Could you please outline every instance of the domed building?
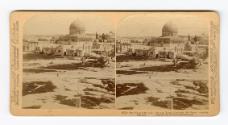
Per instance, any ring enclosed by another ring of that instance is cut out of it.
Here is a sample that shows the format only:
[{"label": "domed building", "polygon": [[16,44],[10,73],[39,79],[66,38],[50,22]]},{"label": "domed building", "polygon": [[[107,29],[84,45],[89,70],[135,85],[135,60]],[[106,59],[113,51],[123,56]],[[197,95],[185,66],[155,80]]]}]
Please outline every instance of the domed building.
[{"label": "domed building", "polygon": [[172,22],[169,22],[165,24],[162,29],[162,36],[176,36],[178,32],[178,29],[176,25]]},{"label": "domed building", "polygon": [[[114,36],[116,35],[112,34],[108,34],[102,33],[102,35],[100,35],[96,33],[85,33],[86,29],[83,23],[79,20],[75,20],[69,24],[69,34],[59,36],[53,40],[53,43],[58,47],[52,47],[58,50],[56,52],[55,50],[55,55],[60,55],[60,56],[64,55],[69,56],[81,56],[88,55],[95,51],[102,51],[109,52],[114,46],[114,40],[115,42]],[[94,44],[96,43],[100,45],[95,49],[94,48]],[[102,42],[100,43],[99,41],[102,37]]]},{"label": "domed building", "polygon": [[162,27],[162,35],[160,37],[156,38],[150,40],[149,45],[154,47],[154,53],[156,56],[164,58],[164,57],[173,58],[176,54],[180,54],[183,53],[185,44],[188,40],[183,37],[178,36],[178,29],[176,25],[172,21],[168,22]]},{"label": "domed building", "polygon": [[71,24],[70,22],[69,29],[69,34],[62,36],[59,37],[56,41],[56,43],[60,44],[64,44],[68,45],[73,44],[79,42],[90,42],[94,40],[95,39],[95,35],[90,35],[85,33],[86,30],[84,25],[80,20],[77,20],[73,21]]},{"label": "domed building", "polygon": [[76,35],[85,33],[85,27],[83,23],[79,20],[76,20],[72,22],[69,27],[69,34],[72,35]]}]

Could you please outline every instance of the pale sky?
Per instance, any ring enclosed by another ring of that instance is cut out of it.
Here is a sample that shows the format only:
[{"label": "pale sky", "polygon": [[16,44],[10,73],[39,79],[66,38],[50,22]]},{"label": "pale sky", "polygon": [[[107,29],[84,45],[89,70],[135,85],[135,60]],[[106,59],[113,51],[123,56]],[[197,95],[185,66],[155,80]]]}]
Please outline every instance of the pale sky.
[{"label": "pale sky", "polygon": [[178,29],[178,34],[181,35],[192,35],[206,33],[208,32],[208,25],[207,20],[202,17],[194,15],[184,15],[183,17],[183,13],[181,16],[169,14],[170,15],[164,14],[157,15],[149,14],[145,14],[143,15],[138,15],[130,16],[126,18],[121,21],[117,28],[117,36],[161,36],[162,32],[162,28],[164,24],[170,21],[176,24],[176,25]]},{"label": "pale sky", "polygon": [[[208,20],[201,16],[194,14],[188,14],[184,13],[180,14],[172,13],[148,13],[144,14],[140,14],[135,14],[123,17],[119,21],[117,25],[116,30],[117,36],[136,36],[134,37],[143,36],[161,36],[162,30],[163,25],[168,22],[171,21],[177,25],[178,29],[178,35],[195,35],[209,32],[208,31]],[[63,35],[69,33],[69,25],[75,20],[80,20],[84,25],[87,33],[96,33],[94,32],[102,33],[106,33],[110,31],[115,31],[115,25],[108,20],[101,16],[96,15],[91,13],[84,14],[80,13],[73,13],[75,14],[69,13],[62,14],[54,13],[56,14],[42,15],[38,15],[34,16],[27,21],[24,26],[24,31],[25,35]]]},{"label": "pale sky", "polygon": [[93,15],[92,14],[88,15],[79,14],[75,13],[77,14],[63,14],[55,14],[34,16],[28,20],[27,21],[24,26],[24,34],[27,35],[61,35],[68,34],[69,32],[69,27],[72,21],[73,22],[75,20],[80,20],[84,25],[87,33],[97,33],[95,32],[102,33],[106,33],[112,31],[114,31],[114,26],[110,23],[101,17]]}]

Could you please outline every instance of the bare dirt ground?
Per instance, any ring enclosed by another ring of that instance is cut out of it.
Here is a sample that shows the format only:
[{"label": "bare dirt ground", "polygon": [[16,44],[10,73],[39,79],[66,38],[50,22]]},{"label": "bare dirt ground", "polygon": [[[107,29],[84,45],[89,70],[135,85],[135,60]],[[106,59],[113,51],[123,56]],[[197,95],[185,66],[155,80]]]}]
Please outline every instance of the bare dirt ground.
[{"label": "bare dirt ground", "polygon": [[131,60],[132,61],[118,62],[117,65],[117,86],[117,91],[116,95],[117,95],[116,105],[118,109],[173,109],[181,110],[196,109],[208,109],[208,88],[207,84],[208,74],[208,64],[205,62],[198,66],[194,68],[187,62],[182,62],[177,66],[173,66],[172,62],[168,61],[150,60],[135,61]]},{"label": "bare dirt ground", "polygon": [[43,109],[76,108],[80,107],[90,109],[111,109],[115,108],[120,109],[169,109],[186,110],[191,109],[200,110],[208,108],[208,98],[207,75],[208,65],[206,62],[201,64],[202,65],[193,68],[189,63],[181,62],[178,66],[174,67],[170,61],[149,60],[133,61],[117,62],[116,67],[116,84],[116,102],[115,99],[115,62],[111,62],[107,67],[95,67],[92,65],[82,65],[80,62],[80,58],[70,58],[66,57],[62,58],[24,55],[23,72],[23,108]]},{"label": "bare dirt ground", "polygon": [[78,108],[78,107],[91,109],[108,108],[113,108],[115,103],[115,84],[114,77],[115,73],[114,68],[115,65],[113,61],[107,67],[96,67],[88,65],[81,65],[80,58],[71,58],[63,57],[65,58],[46,57],[30,55],[24,54],[23,73],[23,108],[41,108],[45,109],[74,108]]}]

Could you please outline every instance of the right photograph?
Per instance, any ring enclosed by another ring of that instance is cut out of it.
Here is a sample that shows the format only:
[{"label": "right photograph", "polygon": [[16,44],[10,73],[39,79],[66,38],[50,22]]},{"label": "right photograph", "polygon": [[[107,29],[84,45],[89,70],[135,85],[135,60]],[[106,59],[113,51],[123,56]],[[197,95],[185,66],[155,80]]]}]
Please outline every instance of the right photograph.
[{"label": "right photograph", "polygon": [[209,51],[209,26],[208,19],[196,15],[187,15],[153,14],[135,14],[132,16],[125,17],[117,26],[116,35],[116,108],[124,110],[138,109],[141,110],[191,110],[209,110],[209,105],[208,73],[209,67],[208,61]]}]

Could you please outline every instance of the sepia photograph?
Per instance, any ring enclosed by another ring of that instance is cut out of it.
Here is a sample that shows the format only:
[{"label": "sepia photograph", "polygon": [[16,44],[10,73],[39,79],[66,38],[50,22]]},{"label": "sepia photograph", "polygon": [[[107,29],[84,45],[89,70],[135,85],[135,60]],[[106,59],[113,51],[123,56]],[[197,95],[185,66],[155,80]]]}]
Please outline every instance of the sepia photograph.
[{"label": "sepia photograph", "polygon": [[23,74],[22,103],[22,107],[26,109],[31,109],[74,108],[97,109],[105,109],[114,108],[115,96],[115,35],[113,27],[110,23],[103,19],[92,15],[93,14],[78,14],[59,16],[55,14],[52,14],[48,16],[36,16],[26,21],[24,26],[23,39]]},{"label": "sepia photograph", "polygon": [[146,14],[144,15],[138,15],[130,16],[119,23],[117,30],[116,56],[117,66],[116,73],[117,87],[116,100],[118,109],[173,109],[182,110],[195,109],[199,110],[208,109],[208,31],[208,24],[204,18],[193,15],[181,15],[183,16],[163,14],[158,15],[154,14]]}]

